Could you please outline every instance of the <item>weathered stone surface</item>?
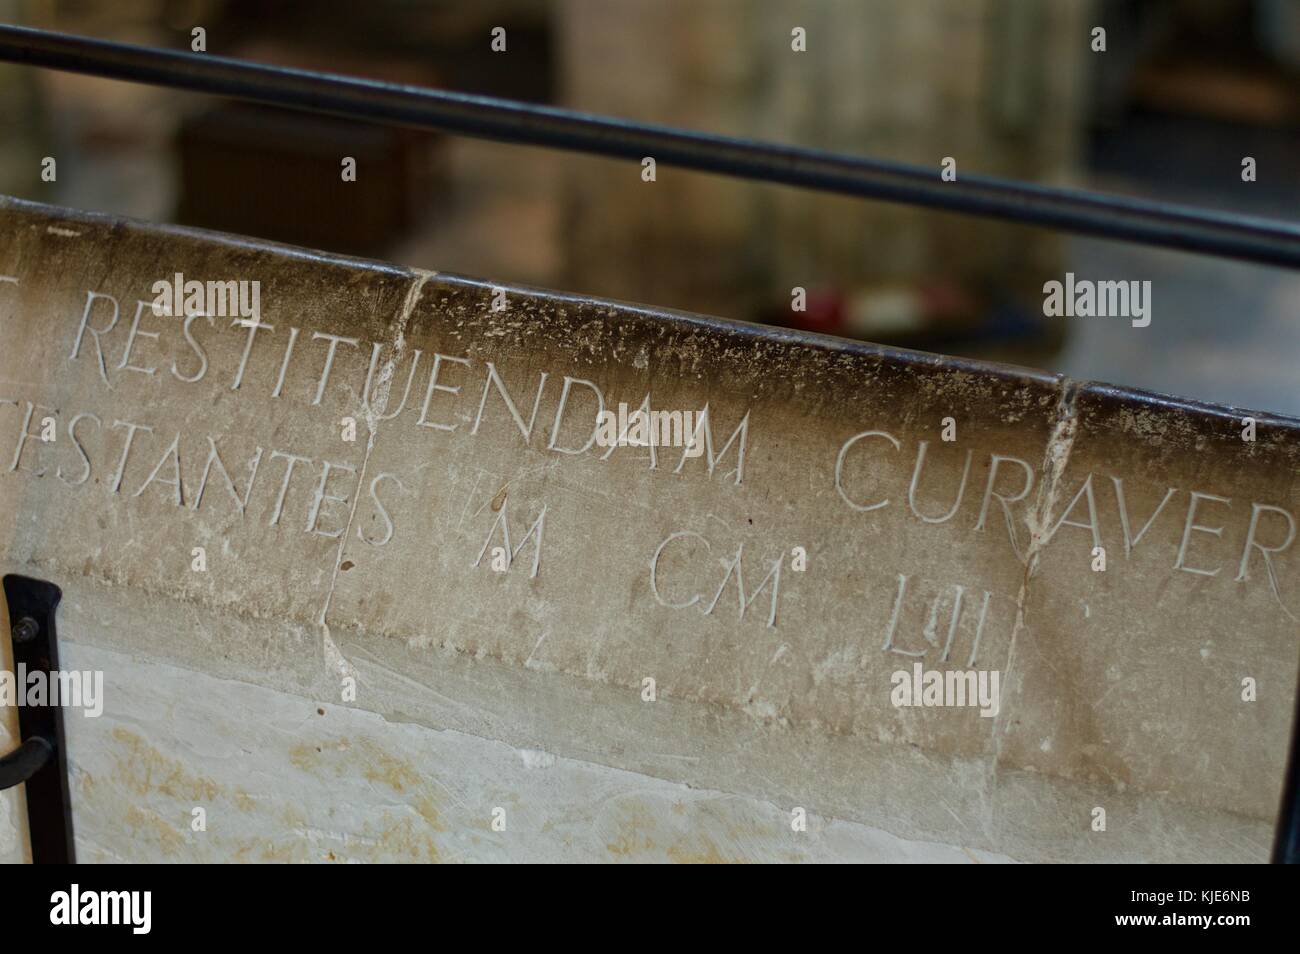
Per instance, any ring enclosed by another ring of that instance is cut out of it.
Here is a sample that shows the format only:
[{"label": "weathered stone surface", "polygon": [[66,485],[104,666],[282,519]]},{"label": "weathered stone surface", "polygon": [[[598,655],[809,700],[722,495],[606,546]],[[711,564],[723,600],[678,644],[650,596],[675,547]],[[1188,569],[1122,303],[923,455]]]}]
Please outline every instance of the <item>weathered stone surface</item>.
[{"label": "weathered stone surface", "polygon": [[[967,858],[975,851],[1018,860],[1263,860],[1279,795],[1297,674],[1296,422],[1256,414],[1258,440],[1242,442],[1240,413],[1063,380],[1055,376],[515,288],[194,232],[141,225],[7,201],[0,211],[0,571],[45,576],[65,589],[60,631],[83,666],[106,671],[105,717],[69,719],[79,847],[106,858]],[[709,412],[706,451],[589,446],[599,393],[607,406]],[[260,281],[261,327],[153,316],[151,285],[178,272],[195,279]],[[991,718],[970,707],[896,708],[890,676],[914,665],[999,672],[1002,704]],[[13,803],[0,818],[0,853],[16,854]],[[207,801],[209,833],[189,833],[189,810]],[[794,807],[825,821],[791,832]],[[514,820],[503,833],[489,828],[494,806]],[[510,549],[508,569],[492,569],[492,547]],[[56,419],[57,439],[40,441],[42,418]],[[1242,701],[1245,677],[1258,682],[1258,701]],[[338,704],[349,678],[357,699]]]}]

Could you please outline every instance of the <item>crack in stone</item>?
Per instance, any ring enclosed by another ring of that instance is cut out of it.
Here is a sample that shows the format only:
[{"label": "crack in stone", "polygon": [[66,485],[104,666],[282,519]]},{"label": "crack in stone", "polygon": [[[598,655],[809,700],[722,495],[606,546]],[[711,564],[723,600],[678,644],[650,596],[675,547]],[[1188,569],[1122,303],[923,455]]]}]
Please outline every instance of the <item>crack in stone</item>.
[{"label": "crack in stone", "polygon": [[[1010,639],[1006,664],[1002,680],[1003,690],[1009,690],[1014,667],[1018,637],[1025,626],[1025,610],[1030,583],[1037,569],[1042,549],[1050,539],[1052,521],[1060,496],[1060,484],[1071,455],[1078,428],[1076,402],[1081,384],[1063,376],[1059,380],[1060,391],[1054,408],[1052,425],[1044,452],[1039,486],[1033,509],[1027,517],[1030,538],[1024,560],[1024,571],[1016,598],[1016,616]],[[1004,700],[994,721],[993,734],[994,750],[991,765],[992,800],[989,806],[989,835],[993,833],[996,811],[997,774],[1001,760],[1008,707]]]},{"label": "crack in stone", "polygon": [[[1042,548],[1048,541],[1053,513],[1056,507],[1060,482],[1070,458],[1078,426],[1075,404],[1080,385],[1076,382],[1062,377],[1060,396],[1056,405],[1051,433],[1045,451],[1042,468],[1043,474],[1034,508],[1029,518],[1030,540],[1026,556],[1025,573],[1021,588],[1021,598],[1025,594],[1029,580],[1036,571]],[[1023,612],[1023,600],[1018,598],[1018,608]]]},{"label": "crack in stone", "polygon": [[327,620],[328,614],[337,586],[342,563],[355,518],[381,418],[387,407],[394,373],[406,350],[406,332],[412,315],[426,283],[438,274],[432,271],[410,269],[413,279],[394,323],[391,354],[381,370],[374,391],[375,399],[372,403],[367,381],[366,392],[361,395],[362,407],[367,426],[367,444],[358,473],[358,484],[340,542],[330,583],[318,621],[322,629],[324,659],[327,667],[343,676],[355,676],[355,669],[333,642]]}]

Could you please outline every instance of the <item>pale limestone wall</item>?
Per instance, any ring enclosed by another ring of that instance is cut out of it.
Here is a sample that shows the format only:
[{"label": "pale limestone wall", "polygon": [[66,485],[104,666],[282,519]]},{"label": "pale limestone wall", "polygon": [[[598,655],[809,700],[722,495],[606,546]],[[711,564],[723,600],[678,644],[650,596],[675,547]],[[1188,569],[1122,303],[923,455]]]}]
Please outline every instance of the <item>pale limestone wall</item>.
[{"label": "pale limestone wall", "polygon": [[[1260,415],[1257,442],[1241,442],[1239,414],[1024,371],[510,287],[498,313],[492,285],[240,240],[5,202],[0,214],[0,357],[0,570],[50,578],[65,590],[59,621],[69,660],[106,672],[106,716],[69,719],[79,851],[98,858],[786,859],[877,858],[1253,862],[1267,858],[1295,699],[1297,558],[1285,528],[1299,510],[1297,422]],[[710,411],[709,452],[587,447],[598,391],[606,404]],[[260,280],[263,328],[153,317],[151,285],[179,271],[192,278]],[[891,703],[892,674],[916,664],[999,672],[1002,704],[991,718],[970,707],[900,708]],[[20,437],[29,407],[60,424],[52,445]],[[488,554],[508,533],[514,560],[495,573]],[[209,807],[209,832],[187,833],[194,805]],[[790,812],[802,806],[814,820],[792,843]],[[1108,549],[1108,569],[1092,570],[1095,537]],[[513,819],[503,834],[489,828],[494,807]],[[1258,681],[1258,701],[1241,700],[1242,677]],[[1107,809],[1107,831],[1091,830],[1093,808]],[[192,570],[193,548],[206,549],[207,570]],[[807,549],[807,569],[793,569],[792,548]],[[957,440],[941,440],[943,418],[953,417]]]},{"label": "pale limestone wall", "polygon": [[[707,790],[446,730],[390,721],[367,711],[317,703],[302,697],[78,645],[70,665],[113,673],[113,710],[101,718],[73,720],[70,746],[73,762],[80,861],[399,862],[733,862],[759,860],[992,863],[1009,860],[992,852],[902,839],[866,825],[813,816],[806,833],[792,833],[786,808],[744,795]],[[208,806],[208,831],[191,832],[189,821],[194,805]],[[492,831],[489,819],[497,807],[506,809],[506,831]]]}]

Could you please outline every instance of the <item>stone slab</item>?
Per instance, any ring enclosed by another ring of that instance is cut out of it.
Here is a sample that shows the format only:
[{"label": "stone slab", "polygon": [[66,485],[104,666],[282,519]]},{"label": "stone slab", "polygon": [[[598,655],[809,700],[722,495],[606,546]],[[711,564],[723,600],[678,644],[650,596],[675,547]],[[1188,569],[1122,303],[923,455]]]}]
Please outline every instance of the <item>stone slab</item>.
[{"label": "stone slab", "polygon": [[[189,839],[176,813],[192,798],[152,786],[154,753],[183,776],[209,778],[283,857],[434,858],[591,860],[618,855],[601,803],[652,790],[654,825],[687,813],[630,855],[651,861],[682,855],[753,860],[996,856],[1020,860],[1257,861],[1266,859],[1290,732],[1297,672],[1297,421],[1256,413],[1256,441],[1241,440],[1243,412],[985,364],[384,265],[247,240],[1,200],[0,205],[0,571],[45,576],[66,590],[60,626],[72,656],[103,664],[107,715],[73,732],[79,839],[106,859],[253,857],[258,851],[234,838]],[[704,453],[592,444],[597,409],[642,405],[708,415]],[[179,274],[199,280],[260,282],[261,321],[154,316],[154,283]],[[998,709],[895,706],[893,674],[914,667],[999,674]],[[443,779],[442,759],[472,786],[442,832],[366,779],[396,757],[413,779]],[[709,793],[767,832],[740,851],[716,834],[723,822],[682,793]],[[511,791],[529,819],[517,842],[474,827]],[[130,806],[183,834],[150,842],[124,835]],[[795,808],[847,833],[809,841],[790,847]],[[0,816],[0,858],[20,853],[15,801]],[[304,787],[314,771],[353,792],[342,821],[336,795]],[[539,788],[516,753],[565,767]],[[319,708],[346,727],[331,737],[308,715]],[[252,773],[242,801],[229,792],[242,764]]]}]

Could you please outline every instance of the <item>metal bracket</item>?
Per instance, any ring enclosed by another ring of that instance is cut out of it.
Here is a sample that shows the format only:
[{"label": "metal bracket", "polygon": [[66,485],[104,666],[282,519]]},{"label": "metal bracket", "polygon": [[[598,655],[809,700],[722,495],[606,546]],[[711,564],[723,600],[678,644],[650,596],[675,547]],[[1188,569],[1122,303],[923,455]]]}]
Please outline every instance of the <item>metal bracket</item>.
[{"label": "metal bracket", "polygon": [[1291,733],[1290,750],[1286,771],[1281,806],[1276,826],[1272,859],[1273,863],[1286,864],[1300,864],[1300,690],[1297,691],[1296,714]]},{"label": "metal bracket", "polygon": [[[75,860],[62,705],[18,705],[21,746],[0,758],[0,790],[24,783],[33,863],[71,863]],[[49,582],[16,575],[3,577],[3,591],[9,610],[15,679],[19,693],[25,691],[28,675],[42,671],[47,679],[47,688],[55,684],[59,667],[55,614],[62,596],[60,588]]]}]

